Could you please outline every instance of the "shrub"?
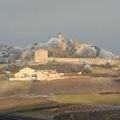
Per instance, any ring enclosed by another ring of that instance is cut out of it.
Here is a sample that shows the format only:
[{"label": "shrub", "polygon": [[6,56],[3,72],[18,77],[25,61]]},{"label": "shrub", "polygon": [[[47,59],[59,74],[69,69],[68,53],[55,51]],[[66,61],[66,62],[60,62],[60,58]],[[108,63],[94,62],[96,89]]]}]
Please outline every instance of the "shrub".
[{"label": "shrub", "polygon": [[84,72],[87,73],[92,73],[92,67],[89,65],[85,65],[84,68]]},{"label": "shrub", "polygon": [[0,76],[0,80],[8,80],[8,76],[5,74],[1,74]]},{"label": "shrub", "polygon": [[112,68],[112,64],[108,62],[105,64],[106,68]]}]

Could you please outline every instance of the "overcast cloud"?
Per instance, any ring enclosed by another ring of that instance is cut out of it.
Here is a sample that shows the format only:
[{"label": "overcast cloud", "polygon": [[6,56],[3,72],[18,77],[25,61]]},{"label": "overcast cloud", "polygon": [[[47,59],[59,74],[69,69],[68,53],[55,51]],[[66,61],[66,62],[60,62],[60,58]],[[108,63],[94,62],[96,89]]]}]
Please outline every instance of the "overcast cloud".
[{"label": "overcast cloud", "polygon": [[50,39],[50,37],[54,36],[59,32],[60,32],[66,35],[66,37],[71,37],[76,39],[80,41],[92,41],[97,45],[113,52],[120,55],[119,51],[120,43],[120,0],[0,0],[0,44],[5,44],[18,46],[22,46],[22,47],[26,46],[35,42],[44,42]]}]

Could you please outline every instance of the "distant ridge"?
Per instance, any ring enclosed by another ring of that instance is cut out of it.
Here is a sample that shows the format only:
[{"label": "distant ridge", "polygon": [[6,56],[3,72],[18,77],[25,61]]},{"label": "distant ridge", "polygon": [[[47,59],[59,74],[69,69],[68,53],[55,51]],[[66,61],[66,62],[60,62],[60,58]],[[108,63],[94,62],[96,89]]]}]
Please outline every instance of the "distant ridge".
[{"label": "distant ridge", "polygon": [[45,43],[36,43],[32,45],[25,49],[25,52],[26,50],[28,54],[25,55],[30,56],[31,56],[31,53],[34,53],[35,50],[40,48],[47,49],[49,53],[49,56],[56,57],[72,57],[89,58],[97,58],[95,57],[102,58],[115,58],[116,56],[111,52],[104,49],[100,48],[92,43],[77,42],[77,40],[74,40],[70,38],[65,40],[64,35],[59,33],[57,36],[50,38],[50,40],[49,40]]},{"label": "distant ridge", "polygon": [[87,58],[116,58],[116,56],[111,52],[101,48],[97,46],[92,43],[89,43],[79,42],[76,40],[70,38],[66,39],[65,40],[64,35],[59,33],[57,36],[51,38],[45,43],[35,43],[23,49],[18,48],[14,47],[12,47],[5,45],[0,45],[0,63],[7,63],[11,62],[15,60],[21,59],[26,60],[33,60],[34,56],[34,53],[37,49],[42,48],[48,50],[48,53],[50,57],[70,57]]}]

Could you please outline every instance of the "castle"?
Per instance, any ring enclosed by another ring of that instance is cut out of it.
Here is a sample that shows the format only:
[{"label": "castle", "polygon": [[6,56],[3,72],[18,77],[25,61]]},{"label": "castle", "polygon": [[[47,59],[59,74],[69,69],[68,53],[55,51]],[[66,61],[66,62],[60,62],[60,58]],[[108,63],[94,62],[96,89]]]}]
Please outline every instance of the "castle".
[{"label": "castle", "polygon": [[39,49],[35,51],[35,63],[39,63],[44,64],[48,63],[48,51],[43,49]]}]

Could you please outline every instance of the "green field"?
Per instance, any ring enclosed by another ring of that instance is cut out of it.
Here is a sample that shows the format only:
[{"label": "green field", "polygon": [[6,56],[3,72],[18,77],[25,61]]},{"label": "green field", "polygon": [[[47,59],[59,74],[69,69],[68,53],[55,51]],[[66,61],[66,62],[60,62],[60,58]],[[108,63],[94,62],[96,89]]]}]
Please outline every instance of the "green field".
[{"label": "green field", "polygon": [[[90,103],[90,105],[99,104],[109,104],[120,105],[120,95],[115,94],[105,95],[89,94],[90,95],[80,94],[74,94],[72,95],[57,95],[53,97],[53,102],[56,103],[56,107],[55,108],[51,108],[47,109],[47,108],[42,110],[38,109],[40,110],[26,111],[18,112],[17,114],[30,116],[35,117],[44,117],[51,118],[59,114],[58,109],[62,107],[61,105],[77,104],[89,105]],[[106,115],[103,117],[107,117],[111,116],[109,114],[113,115],[113,112],[109,113],[110,112],[105,111]],[[90,114],[86,113],[80,113],[82,114],[78,117],[80,118],[84,117],[81,115],[83,114],[88,116]],[[94,116],[98,114],[100,117],[100,114],[104,114],[100,112],[99,114],[99,112],[95,114],[93,113]],[[118,111],[114,111],[115,114],[117,114],[120,112]],[[40,107],[39,105],[38,108]]]},{"label": "green field", "polygon": [[106,95],[92,94],[87,95],[83,94],[79,95],[81,94],[76,95],[72,94],[74,95],[59,95],[55,96],[54,100],[59,103],[72,103],[87,104],[120,104],[120,95],[114,94]]},{"label": "green field", "polygon": [[99,77],[103,77],[101,76],[106,77],[119,77],[120,75],[120,71],[118,70],[117,72],[113,66],[113,68],[109,68],[97,67],[93,67],[92,73],[89,75],[92,76],[96,77],[94,76]]}]

